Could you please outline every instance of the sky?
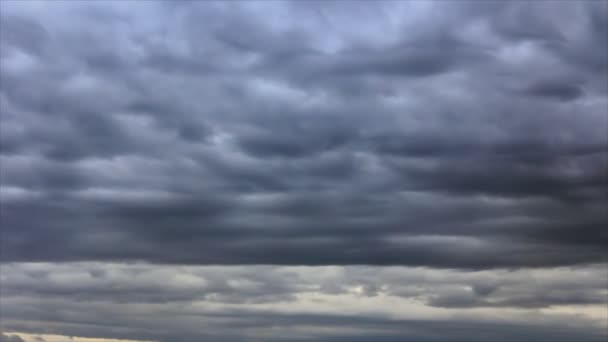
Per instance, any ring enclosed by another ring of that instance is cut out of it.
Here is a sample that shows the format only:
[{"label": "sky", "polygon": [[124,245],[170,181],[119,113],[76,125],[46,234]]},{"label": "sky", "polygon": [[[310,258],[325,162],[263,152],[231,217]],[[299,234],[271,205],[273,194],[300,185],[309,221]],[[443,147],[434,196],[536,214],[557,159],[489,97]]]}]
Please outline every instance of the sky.
[{"label": "sky", "polygon": [[246,342],[374,341],[379,342],[604,342],[608,337],[608,2],[604,1],[102,1],[0,1],[0,342]]}]

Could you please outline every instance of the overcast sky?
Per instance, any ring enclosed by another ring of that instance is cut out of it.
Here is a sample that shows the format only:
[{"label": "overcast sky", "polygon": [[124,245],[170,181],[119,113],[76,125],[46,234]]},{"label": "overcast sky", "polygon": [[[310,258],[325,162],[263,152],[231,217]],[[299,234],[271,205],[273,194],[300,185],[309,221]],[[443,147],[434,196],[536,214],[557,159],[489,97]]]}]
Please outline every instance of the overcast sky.
[{"label": "overcast sky", "polygon": [[1,0],[0,5],[0,269],[0,342],[114,342],[118,339],[166,342],[316,341],[437,342],[565,341],[600,342],[608,338],[607,202],[608,180],[608,1],[246,1],[49,1],[45,2]]}]

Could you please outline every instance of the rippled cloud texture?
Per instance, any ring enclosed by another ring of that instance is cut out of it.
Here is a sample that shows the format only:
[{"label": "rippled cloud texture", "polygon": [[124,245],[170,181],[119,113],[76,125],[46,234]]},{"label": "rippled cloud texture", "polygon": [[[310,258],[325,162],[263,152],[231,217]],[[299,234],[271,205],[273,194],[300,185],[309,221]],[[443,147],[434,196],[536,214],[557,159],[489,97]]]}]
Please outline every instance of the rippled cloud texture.
[{"label": "rippled cloud texture", "polygon": [[0,2],[0,195],[1,203],[0,342],[112,342],[116,339],[165,342],[236,341],[389,341],[415,342],[514,341],[606,341],[608,325],[607,299],[608,83],[608,3],[601,1],[460,1],[259,1],[136,1]]}]

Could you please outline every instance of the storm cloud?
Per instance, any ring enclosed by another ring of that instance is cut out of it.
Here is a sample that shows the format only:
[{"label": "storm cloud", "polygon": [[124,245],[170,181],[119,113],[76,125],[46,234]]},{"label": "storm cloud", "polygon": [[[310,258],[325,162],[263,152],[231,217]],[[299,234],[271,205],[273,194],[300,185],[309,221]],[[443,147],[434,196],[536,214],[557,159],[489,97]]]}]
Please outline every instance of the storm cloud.
[{"label": "storm cloud", "polygon": [[[40,333],[55,323],[58,335],[180,341],[208,339],[311,340],[446,341],[527,340],[597,340],[583,325],[555,334],[552,318],[527,328],[524,320],[487,322],[488,335],[470,333],[478,324],[460,316],[452,323],[416,318],[381,318],[353,313],[323,327],[318,335],[308,335],[302,326],[278,335],[239,334],[226,327],[277,319],[276,312],[253,314],[252,304],[301,301],[301,294],[312,292],[340,297],[349,286],[362,286],[360,291],[400,298],[416,297],[423,307],[446,310],[550,310],[555,306],[594,307],[606,301],[606,283],[583,277],[580,283],[556,280],[531,291],[531,281],[487,278],[403,286],[383,270],[399,269],[465,274],[516,272],[575,272],[591,268],[601,273],[607,257],[608,125],[608,8],[604,1],[449,1],[345,2],[341,1],[227,2],[3,2],[0,10],[0,198],[2,285],[3,314],[12,331]],[[164,316],[126,322],[120,333],[103,332],[120,304],[171,306],[190,301],[242,304],[207,337],[196,334],[189,323],[172,322],[166,330],[183,331],[183,335],[146,332]],[[348,277],[335,279],[332,284],[280,276],[276,269],[305,266],[359,271],[370,266],[363,285],[353,285]],[[92,331],[66,317],[55,320],[42,312],[63,306],[88,318],[81,301],[93,301],[108,310],[107,318],[91,314],[90,321],[105,322]],[[192,278],[194,288],[155,285],[148,280],[173,276],[170,270],[187,266],[203,270],[202,281]],[[85,284],[54,282],[49,271],[75,272],[94,264]],[[131,283],[121,267],[141,263],[150,276],[143,283]],[[324,315],[294,310],[286,321],[317,326]],[[237,275],[265,285],[260,289],[235,287],[226,279]],[[463,335],[434,336],[434,326],[462,325]],[[40,282],[26,277],[25,268],[41,264]]]}]

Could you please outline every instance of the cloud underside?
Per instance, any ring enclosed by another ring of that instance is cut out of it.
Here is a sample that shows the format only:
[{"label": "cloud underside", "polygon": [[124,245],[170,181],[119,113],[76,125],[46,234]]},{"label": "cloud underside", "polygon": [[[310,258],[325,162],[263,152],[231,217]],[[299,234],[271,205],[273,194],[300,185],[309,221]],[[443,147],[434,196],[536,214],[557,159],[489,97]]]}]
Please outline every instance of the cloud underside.
[{"label": "cloud underside", "polygon": [[[607,242],[605,212],[607,140],[606,133],[606,12],[602,3],[544,4],[404,4],[362,5],[350,8],[366,29],[356,28],[339,3],[284,3],[250,8],[236,4],[77,5],[49,7],[57,16],[45,16],[40,8],[5,4],[2,16],[1,54],[3,259],[9,261],[139,260],[160,263],[217,264],[284,264],[293,265],[360,264],[476,268],[573,265],[600,261]],[[425,17],[438,6],[452,9],[431,25],[405,15],[408,10]],[[565,28],[560,20],[573,15],[572,28]],[[75,21],[61,21],[62,15],[74,15]],[[378,22],[377,15],[384,15],[388,22]]]},{"label": "cloud underside", "polygon": [[604,341],[606,280],[608,164],[608,7],[601,1],[440,1],[352,2],[312,1],[280,2],[0,2],[0,251],[2,291],[0,342],[32,342],[25,333],[161,341],[471,341]]},{"label": "cloud underside", "polygon": [[308,267],[296,266],[163,266],[144,264],[96,263],[59,264],[39,263],[10,263],[3,266],[3,328],[7,331],[70,335],[86,337],[164,341],[196,341],[219,338],[226,341],[298,341],[307,340],[336,341],[378,339],[382,341],[510,341],[524,339],[534,341],[600,341],[606,337],[603,327],[606,317],[602,302],[608,293],[605,284],[606,271],[603,265],[592,265],[580,268],[566,268],[478,271],[449,271],[424,268],[343,266]]}]

